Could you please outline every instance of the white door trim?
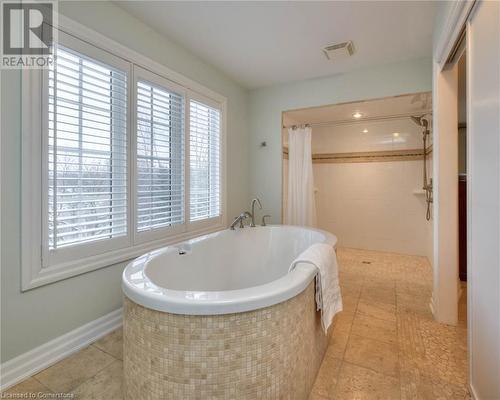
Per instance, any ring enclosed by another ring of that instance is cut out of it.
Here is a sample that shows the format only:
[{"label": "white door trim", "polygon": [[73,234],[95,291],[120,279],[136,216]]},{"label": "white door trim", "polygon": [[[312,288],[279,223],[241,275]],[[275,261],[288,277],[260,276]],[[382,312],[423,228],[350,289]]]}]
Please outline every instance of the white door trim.
[{"label": "white door trim", "polygon": [[446,63],[458,39],[477,0],[460,0],[452,2],[452,7],[447,16],[445,25],[437,41],[435,49],[434,59],[438,64],[441,71]]}]

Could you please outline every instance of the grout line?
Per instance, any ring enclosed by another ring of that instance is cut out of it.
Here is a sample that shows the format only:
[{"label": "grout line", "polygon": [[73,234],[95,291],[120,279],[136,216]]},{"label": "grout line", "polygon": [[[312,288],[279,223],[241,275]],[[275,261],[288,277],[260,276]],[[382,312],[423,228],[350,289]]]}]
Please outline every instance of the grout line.
[{"label": "grout line", "polygon": [[94,377],[99,373],[115,362],[120,360],[108,353],[102,350],[97,347],[92,343],[69,356],[46,368],[29,377],[18,383],[20,384],[31,378],[35,379],[38,382],[48,389],[52,393],[57,393],[57,392],[35,377],[36,375],[53,367],[66,360],[70,357],[77,354],[86,349],[90,347],[94,347],[97,350],[109,355],[113,359],[110,363],[106,365],[79,385],[74,388],[69,389],[67,393],[71,393]]},{"label": "grout line", "polygon": [[19,383],[17,384],[20,384],[26,381],[31,378],[32,379],[33,379],[40,384],[45,388],[47,389],[47,393],[54,393],[54,391],[48,387],[48,386],[43,383],[38,379],[35,377],[36,373],[35,375],[28,377]]},{"label": "grout line", "polygon": [[[401,383],[400,376],[401,378],[401,372],[398,364],[398,377],[393,376],[365,365],[361,365],[355,362],[343,359],[342,363],[347,363],[362,368],[366,369],[381,375],[389,377],[394,379],[398,379],[399,383]],[[374,339],[371,339],[376,341],[378,341],[376,342],[387,344],[386,342],[382,342],[378,340]],[[363,338],[365,338],[359,335],[355,335],[353,336],[358,336]],[[398,362],[399,364],[399,354],[398,356]],[[401,384],[400,386],[400,391],[401,389]]]},{"label": "grout line", "polygon": [[91,346],[92,346],[106,354],[112,357],[116,360],[119,361],[123,361],[123,359],[120,359],[114,355],[103,349],[102,349],[94,344],[91,344]]},{"label": "grout line", "polygon": [[[120,361],[114,357],[110,355],[113,359],[111,362],[104,367],[100,369],[94,374],[87,379],[79,385],[69,390],[69,393],[73,393],[75,391],[83,385],[87,383],[91,380],[97,375],[104,370],[109,367],[117,361]],[[98,350],[103,351],[99,349],[92,344],[91,346],[95,347]],[[106,354],[109,354],[105,352],[103,352]]]},{"label": "grout line", "polygon": [[[103,339],[116,332],[118,330],[123,328],[120,327],[111,332],[107,335],[98,340],[98,341],[91,343],[91,347],[92,346],[105,353],[111,356],[117,360],[123,362],[123,358],[121,359],[117,358],[116,356],[101,348],[96,345],[96,344],[99,340]],[[123,335],[121,340],[122,342],[122,348],[123,346]]]},{"label": "grout line", "polygon": [[356,367],[368,370],[372,372],[374,372],[380,375],[394,379],[401,380],[397,377],[392,376],[380,371],[378,371],[370,367],[358,364],[354,362],[344,360],[343,363],[345,363],[356,366]]}]

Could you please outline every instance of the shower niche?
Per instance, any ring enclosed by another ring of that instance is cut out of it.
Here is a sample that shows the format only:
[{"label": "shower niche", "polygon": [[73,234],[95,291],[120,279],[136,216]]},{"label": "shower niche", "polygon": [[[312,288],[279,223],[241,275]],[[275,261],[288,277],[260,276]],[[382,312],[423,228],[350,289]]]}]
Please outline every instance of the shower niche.
[{"label": "shower niche", "polygon": [[432,100],[431,91],[391,97],[286,111],[282,114],[283,210],[283,222],[287,223],[289,197],[297,195],[290,188],[295,182],[294,173],[290,174],[290,158],[289,138],[292,132],[310,131],[310,141],[315,212],[315,225],[337,235],[340,246],[426,256],[431,257],[432,253]]}]

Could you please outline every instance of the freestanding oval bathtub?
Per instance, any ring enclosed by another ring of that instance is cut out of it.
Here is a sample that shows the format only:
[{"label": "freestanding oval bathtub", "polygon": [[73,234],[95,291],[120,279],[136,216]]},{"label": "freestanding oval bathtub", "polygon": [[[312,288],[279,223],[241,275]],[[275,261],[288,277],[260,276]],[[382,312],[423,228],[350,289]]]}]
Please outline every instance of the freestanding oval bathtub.
[{"label": "freestanding oval bathtub", "polygon": [[307,399],[329,339],[322,333],[320,317],[316,310],[314,295],[315,268],[306,264],[298,265],[292,272],[288,272],[291,262],[312,244],[321,242],[336,246],[336,238],[332,234],[319,230],[288,226],[267,226],[217,232],[148,253],[131,262],[124,271],[122,285],[125,296],[124,307],[124,347],[125,399],[271,399],[278,398]]}]

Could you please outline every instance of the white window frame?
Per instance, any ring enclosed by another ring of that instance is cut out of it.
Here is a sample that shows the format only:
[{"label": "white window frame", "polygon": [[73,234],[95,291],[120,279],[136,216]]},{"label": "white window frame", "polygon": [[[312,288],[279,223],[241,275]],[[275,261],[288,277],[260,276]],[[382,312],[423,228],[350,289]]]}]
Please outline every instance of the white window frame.
[{"label": "white window frame", "polygon": [[[151,250],[194,237],[223,229],[227,226],[226,207],[226,126],[227,98],[188,78],[60,14],[57,19],[63,41],[73,38],[87,43],[83,47],[94,48],[111,54],[113,59],[120,59],[129,66],[127,79],[129,97],[127,103],[128,111],[127,128],[128,150],[128,219],[127,236],[115,246],[109,246],[110,242],[106,240],[69,247],[57,257],[47,257],[45,242],[47,191],[47,169],[44,149],[46,132],[43,127],[47,120],[45,99],[47,94],[44,84],[44,70],[23,70],[22,77],[22,175],[21,234],[22,244],[21,259],[22,291],[27,290],[111,265],[129,260]],[[182,90],[185,95],[185,169],[184,174],[185,194],[185,221],[181,229],[150,231],[148,236],[136,233],[135,198],[135,182],[136,80],[135,74],[157,77],[161,87],[167,84],[174,90]],[[221,109],[221,217],[189,223],[189,102],[191,98]],[[97,58],[84,49],[81,53],[104,61],[101,53]]]},{"label": "white window frame", "polygon": [[[137,111],[137,86],[139,81],[147,82],[156,87],[172,91],[182,95],[185,106],[186,100],[186,94],[187,90],[183,87],[139,66],[134,66],[133,93],[133,109],[132,116],[134,127],[134,132],[136,132],[137,120],[136,121]],[[137,232],[137,216],[134,212],[134,217],[132,221],[134,244],[146,243],[153,240],[157,240],[170,235],[180,234],[186,232],[186,219],[184,219],[184,224],[157,228],[147,231]],[[132,176],[133,188],[136,188],[137,178],[137,157],[136,159],[137,150],[136,146],[137,140],[134,134],[134,138],[131,144],[131,148],[133,156],[132,171]],[[133,192],[133,209],[137,211],[137,192]],[[184,158],[184,173],[186,173],[185,160]],[[186,132],[187,128],[184,120],[184,129]],[[186,149],[184,146],[184,157],[186,153]],[[184,213],[186,213],[185,205],[184,207]],[[186,185],[186,179],[183,184]],[[184,133],[184,141],[186,137]],[[186,196],[186,192],[183,194]]]},{"label": "white window frame", "polygon": [[[69,263],[76,259],[80,260],[86,257],[98,255],[111,250],[119,250],[131,245],[131,237],[128,225],[126,235],[113,238],[88,242],[61,248],[56,250],[49,250],[48,245],[49,240],[47,227],[48,221],[48,152],[41,151],[42,191],[42,268]],[[120,58],[65,33],[60,31],[58,35],[58,43],[87,57],[98,60],[110,66],[124,71],[127,76],[127,92],[130,99],[131,64]],[[48,89],[47,85],[48,70],[42,70],[42,130],[41,134],[42,140],[42,149],[48,149],[48,137],[45,133],[48,128]],[[130,218],[130,156],[127,151],[127,170],[128,174],[127,185],[127,222]],[[131,133],[130,119],[131,111],[130,102],[127,98],[127,145],[130,146]]]},{"label": "white window frame", "polygon": [[[191,230],[204,229],[214,224],[223,224],[224,211],[221,204],[221,216],[190,222],[190,167],[188,158],[190,154],[189,140],[190,138],[190,125],[186,125],[186,141],[187,145],[186,152],[186,184],[185,182],[186,188],[186,219]],[[222,189],[225,182],[224,157],[224,150],[223,129],[222,126],[226,125],[223,121],[225,114],[222,109],[221,104],[208,97],[192,91],[188,93],[186,101],[186,121],[189,121],[190,117],[190,101],[193,100],[214,108],[220,110],[221,116],[221,140],[220,159],[222,164],[221,167],[220,186]]]}]

